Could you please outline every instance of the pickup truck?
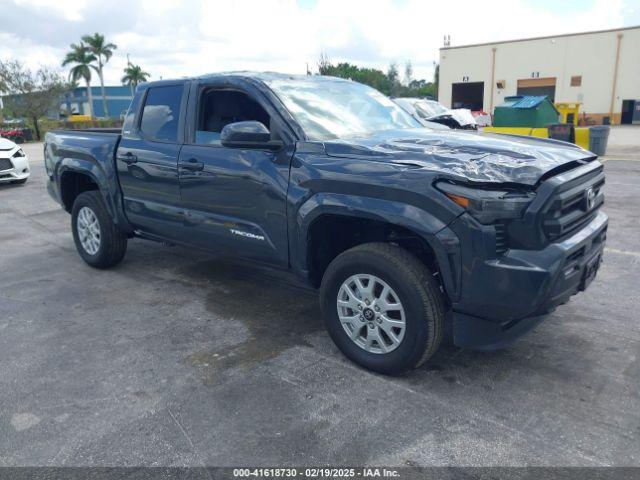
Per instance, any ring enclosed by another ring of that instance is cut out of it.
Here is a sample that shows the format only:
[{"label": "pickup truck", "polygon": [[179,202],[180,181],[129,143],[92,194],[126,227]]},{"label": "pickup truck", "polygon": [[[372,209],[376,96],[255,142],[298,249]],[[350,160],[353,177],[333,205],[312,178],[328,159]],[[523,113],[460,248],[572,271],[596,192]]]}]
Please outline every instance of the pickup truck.
[{"label": "pickup truck", "polygon": [[44,147],[49,192],[70,215],[75,247],[86,263],[96,268],[111,268],[123,259],[128,239],[135,237],[194,247],[288,271],[293,278],[319,291],[320,307],[328,332],[339,349],[351,360],[378,373],[401,374],[421,364],[434,354],[445,336],[462,348],[494,349],[504,347],[592,282],[602,259],[608,220],[603,210],[604,167],[593,154],[574,145],[552,140],[524,137],[426,129],[379,91],[352,81],[328,77],[239,72],[141,84],[137,89],[121,131],[55,131],[47,133]]}]

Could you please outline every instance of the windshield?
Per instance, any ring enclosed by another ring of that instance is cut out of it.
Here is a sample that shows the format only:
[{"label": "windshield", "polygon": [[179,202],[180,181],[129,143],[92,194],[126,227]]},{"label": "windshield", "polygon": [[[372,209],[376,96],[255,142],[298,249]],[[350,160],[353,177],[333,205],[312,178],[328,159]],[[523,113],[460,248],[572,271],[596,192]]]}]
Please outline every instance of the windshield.
[{"label": "windshield", "polygon": [[381,130],[415,128],[422,127],[419,123],[387,97],[374,89],[356,82],[348,81],[335,81],[273,80],[268,83],[311,140],[323,140],[353,136]]},{"label": "windshield", "polygon": [[422,100],[418,100],[414,105],[418,113],[424,118],[430,118],[434,117],[448,114],[449,110],[438,102],[432,101]]}]

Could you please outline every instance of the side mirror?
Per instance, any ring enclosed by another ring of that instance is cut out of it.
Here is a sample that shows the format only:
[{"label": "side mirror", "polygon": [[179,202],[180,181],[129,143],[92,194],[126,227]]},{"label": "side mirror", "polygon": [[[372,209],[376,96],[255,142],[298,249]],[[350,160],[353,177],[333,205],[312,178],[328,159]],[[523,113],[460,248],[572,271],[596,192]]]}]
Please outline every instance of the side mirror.
[{"label": "side mirror", "polygon": [[265,125],[257,121],[242,121],[229,124],[224,127],[221,132],[220,139],[222,146],[230,148],[261,149],[277,150],[283,146],[283,142],[271,140],[271,134]]}]

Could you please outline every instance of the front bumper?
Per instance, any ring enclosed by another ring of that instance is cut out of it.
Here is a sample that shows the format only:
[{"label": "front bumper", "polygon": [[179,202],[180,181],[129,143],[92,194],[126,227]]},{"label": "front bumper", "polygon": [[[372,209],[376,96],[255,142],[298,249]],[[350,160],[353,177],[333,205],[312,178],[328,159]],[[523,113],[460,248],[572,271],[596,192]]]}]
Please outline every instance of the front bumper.
[{"label": "front bumper", "polygon": [[22,157],[17,157],[3,158],[0,167],[0,183],[16,181],[17,180],[21,180],[29,177],[30,173],[28,158],[26,155]]},{"label": "front bumper", "polygon": [[568,301],[570,297],[585,289],[594,278],[602,259],[608,223],[608,217],[601,210],[592,221],[572,236],[560,242],[553,243],[541,250],[510,250],[503,256],[483,261],[478,260],[467,271],[467,285],[473,288],[466,288],[462,300],[453,304],[453,329],[454,343],[460,347],[486,349],[500,348],[511,342],[543,320],[555,307]]}]

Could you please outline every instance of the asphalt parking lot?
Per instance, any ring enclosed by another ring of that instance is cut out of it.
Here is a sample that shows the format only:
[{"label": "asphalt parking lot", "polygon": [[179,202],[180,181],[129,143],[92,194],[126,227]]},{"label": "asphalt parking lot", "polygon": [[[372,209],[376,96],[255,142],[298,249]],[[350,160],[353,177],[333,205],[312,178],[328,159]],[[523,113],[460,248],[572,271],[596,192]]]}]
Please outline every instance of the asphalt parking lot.
[{"label": "asphalt parking lot", "polygon": [[632,151],[607,159],[606,210],[611,220],[605,262],[591,288],[557,310],[547,321],[507,350],[485,353],[443,348],[429,364],[402,378],[389,378],[365,372],[342,357],[323,330],[314,294],[287,285],[278,275],[229,264],[225,260],[179,248],[138,240],[131,241],[125,261],[110,271],[96,271],[85,265],[75,251],[70,231],[70,218],[46,193],[41,144],[28,145],[33,177],[23,186],[0,186],[0,465],[171,465],[202,466],[343,464],[348,465],[534,465],[640,465],[640,162]]}]

